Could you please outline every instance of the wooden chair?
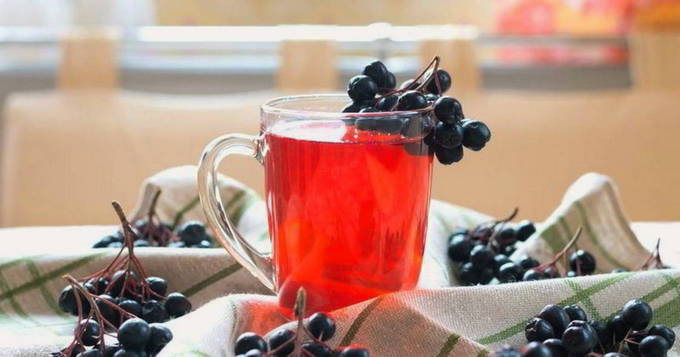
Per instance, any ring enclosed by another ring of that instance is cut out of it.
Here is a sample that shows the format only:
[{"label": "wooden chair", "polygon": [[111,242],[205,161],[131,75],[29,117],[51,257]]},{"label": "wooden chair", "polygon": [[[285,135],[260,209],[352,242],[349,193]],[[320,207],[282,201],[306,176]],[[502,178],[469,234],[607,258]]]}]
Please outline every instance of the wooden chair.
[{"label": "wooden chair", "polygon": [[277,74],[277,87],[280,91],[287,92],[335,91],[339,84],[339,76],[337,62],[337,50],[334,42],[327,40],[287,40],[281,42],[279,52],[280,65]]},{"label": "wooden chair", "polygon": [[636,88],[641,89],[680,89],[680,40],[680,31],[666,31],[641,30],[633,33],[629,36],[630,65],[633,82]]},{"label": "wooden chair", "polygon": [[[203,148],[211,139],[228,132],[258,133],[259,127],[258,107],[265,99],[276,95],[271,93],[196,97],[133,93],[117,89],[116,39],[107,32],[96,36],[70,36],[62,42],[63,59],[56,91],[33,93],[15,93],[8,98],[5,109],[5,138],[1,152],[3,165],[0,192],[0,226],[112,223],[116,221],[110,206],[110,200],[118,200],[128,209],[132,210],[142,180],[160,170],[176,165],[196,164]],[[261,174],[257,162],[245,159],[233,159],[239,168],[229,173],[255,186],[260,186]]]},{"label": "wooden chair", "polygon": [[419,49],[420,61],[422,66],[426,65],[437,55],[441,57],[440,67],[445,68],[453,75],[453,85],[456,91],[473,91],[478,90],[481,86],[481,77],[475,43],[476,35],[467,33],[461,33],[447,38],[433,38],[420,41]]}]

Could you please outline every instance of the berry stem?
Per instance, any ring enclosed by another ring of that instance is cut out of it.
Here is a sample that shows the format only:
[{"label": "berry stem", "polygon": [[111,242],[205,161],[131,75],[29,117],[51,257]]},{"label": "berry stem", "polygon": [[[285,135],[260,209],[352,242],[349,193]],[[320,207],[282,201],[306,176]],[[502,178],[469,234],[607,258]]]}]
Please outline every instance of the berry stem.
[{"label": "berry stem", "polygon": [[505,218],[499,220],[493,221],[490,227],[491,231],[493,232],[491,236],[488,241],[487,246],[489,248],[493,251],[497,253],[496,246],[500,246],[500,244],[497,240],[498,232],[499,234],[500,230],[495,228],[500,225],[501,228],[508,222],[514,219],[517,215],[519,211],[519,207],[515,207],[510,215]]},{"label": "berry stem", "polygon": [[[659,251],[660,247],[660,238],[658,238],[654,249],[649,256],[645,261],[637,270],[648,270],[652,268],[659,268],[663,266],[663,264],[661,260]],[[654,262],[655,264],[653,265],[650,263]]]},{"label": "berry stem", "polygon": [[297,292],[296,300],[294,308],[294,314],[298,321],[298,323],[295,341],[295,345],[293,353],[293,356],[302,356],[302,351],[301,347],[304,336],[304,319],[306,308],[306,290],[302,287],[300,287]]},{"label": "berry stem", "polygon": [[[423,70],[413,79],[413,83],[417,83],[419,79],[420,79],[426,74],[428,70],[434,66],[435,72],[438,67],[440,60],[439,56],[435,56]],[[401,89],[396,89],[381,96],[377,98],[379,99],[388,96],[405,92],[411,90],[407,88]],[[423,86],[422,84],[416,87],[416,90],[421,90]],[[429,78],[425,81],[429,83]]]},{"label": "berry stem", "polygon": [[568,250],[574,245],[581,235],[582,231],[582,227],[578,227],[578,228],[573,236],[564,248],[559,252],[556,255],[553,259],[548,262],[543,264],[536,268],[538,270],[542,270],[546,268],[555,264],[561,257],[565,255]]},{"label": "berry stem", "polygon": [[155,193],[153,197],[148,211],[147,226],[147,239],[151,242],[153,237],[155,237],[154,233],[155,229],[155,225],[153,221],[156,214],[156,206],[162,190],[158,189]]},{"label": "berry stem", "polygon": [[83,333],[86,329],[86,325],[80,324],[83,320],[82,315],[82,303],[78,295],[79,295],[87,299],[90,306],[90,311],[85,321],[93,320],[99,324],[100,328],[99,335],[97,336],[99,340],[99,345],[105,347],[104,332],[105,326],[104,321],[106,321],[101,313],[98,306],[96,304],[92,294],[88,291],[71,275],[67,274],[62,277],[68,281],[73,290],[79,314],[79,317],[75,337],[78,342],[83,345],[82,336]]},{"label": "berry stem", "polygon": [[440,60],[440,56],[435,56],[428,66],[425,69],[421,76],[425,74],[425,71],[428,71],[431,66],[432,68],[429,75],[415,90],[422,91],[428,85],[433,78],[434,78],[438,90],[441,94],[441,86],[439,82],[439,79],[436,73],[439,67]]},{"label": "berry stem", "polygon": [[631,332],[631,329],[628,329],[626,333],[626,334],[623,339],[619,342],[618,353],[622,353],[624,345],[624,343],[628,338]]}]

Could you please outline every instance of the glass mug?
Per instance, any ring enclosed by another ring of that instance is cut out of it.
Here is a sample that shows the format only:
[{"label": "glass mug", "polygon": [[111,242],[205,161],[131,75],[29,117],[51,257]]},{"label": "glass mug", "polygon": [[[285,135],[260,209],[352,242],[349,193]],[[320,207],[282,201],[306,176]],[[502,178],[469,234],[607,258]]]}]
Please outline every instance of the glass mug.
[{"label": "glass mug", "polygon": [[[278,296],[281,310],[291,316],[298,288],[305,287],[307,294],[307,311],[330,311],[390,292],[414,288],[419,277],[424,249],[430,196],[433,155],[423,140],[432,124],[428,114],[420,112],[341,113],[348,100],[347,95],[308,95],[273,99],[261,107],[261,133],[258,137],[239,134],[228,134],[214,140],[205,149],[201,158],[198,177],[199,196],[209,224],[213,228],[217,240],[242,265]],[[217,168],[222,159],[234,153],[254,157],[264,166],[268,226],[272,245],[271,254],[258,251],[235,228],[224,208],[217,185]]]}]

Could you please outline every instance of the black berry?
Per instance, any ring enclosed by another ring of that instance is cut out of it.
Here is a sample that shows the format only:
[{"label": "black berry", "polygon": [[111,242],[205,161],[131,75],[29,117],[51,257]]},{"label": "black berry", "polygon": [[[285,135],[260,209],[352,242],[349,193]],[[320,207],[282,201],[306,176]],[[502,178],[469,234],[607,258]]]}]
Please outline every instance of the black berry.
[{"label": "black berry", "polygon": [[434,77],[430,81],[427,86],[427,91],[434,94],[442,94],[448,90],[451,86],[452,82],[451,77],[448,72],[442,69],[439,69],[434,73]]},{"label": "black berry", "polygon": [[433,109],[435,115],[439,120],[448,124],[454,124],[458,122],[464,118],[464,116],[461,103],[457,99],[450,97],[442,97],[437,99],[434,105]]},{"label": "black berry", "polygon": [[267,344],[263,338],[257,334],[251,332],[247,332],[240,335],[236,341],[235,348],[235,355],[244,354],[252,349],[256,349],[262,351],[267,351]]},{"label": "black berry", "polygon": [[577,250],[576,252],[572,253],[569,259],[570,269],[582,275],[587,275],[591,274],[595,271],[596,267],[596,262],[594,257],[589,253],[583,250]]},{"label": "black berry", "polygon": [[675,332],[671,329],[664,325],[654,325],[649,329],[648,334],[651,335],[664,337],[668,342],[669,346],[673,346],[675,342],[676,337]]},{"label": "black berry", "polygon": [[532,268],[537,267],[541,264],[535,259],[530,257],[527,257],[520,260],[519,265],[524,269],[530,269]]},{"label": "black berry", "polygon": [[146,350],[150,355],[155,355],[161,351],[172,339],[173,335],[170,329],[162,325],[155,323],[149,324],[150,330],[150,336],[146,346]]},{"label": "black berry", "polygon": [[365,75],[358,75],[351,78],[348,85],[347,92],[350,98],[355,102],[364,102],[373,99],[377,93],[378,89],[376,82],[371,78]]},{"label": "black berry", "polygon": [[568,327],[562,336],[562,341],[564,346],[570,353],[579,354],[584,354],[592,350],[595,346],[597,342],[592,330],[585,327]]},{"label": "black berry", "polygon": [[535,269],[527,269],[523,275],[522,280],[525,281],[534,281],[541,280],[545,279],[545,275],[542,272]]},{"label": "black berry", "polygon": [[502,265],[498,270],[497,277],[500,282],[506,283],[520,281],[522,278],[523,272],[520,267],[519,267],[514,263],[510,262]]},{"label": "black berry", "polygon": [[311,335],[320,340],[325,341],[333,337],[335,333],[336,328],[335,321],[327,315],[323,313],[316,313],[311,316],[307,322],[307,328]]},{"label": "black berry", "polygon": [[660,336],[646,336],[640,343],[638,347],[640,356],[643,357],[666,357],[667,352],[670,347],[667,340]]},{"label": "black berry", "polygon": [[104,294],[109,284],[109,280],[103,277],[98,277],[100,278],[95,278],[89,279],[87,283],[91,284],[95,289],[95,294],[99,295]]},{"label": "black berry", "polygon": [[492,267],[494,263],[494,255],[492,251],[483,245],[477,245],[473,247],[470,253],[470,262],[474,265],[478,267]]},{"label": "black berry", "polygon": [[587,321],[587,315],[586,313],[580,306],[576,305],[571,305],[564,307],[565,312],[566,312],[570,319],[572,321],[576,320]]},{"label": "black berry", "polygon": [[521,351],[523,357],[553,357],[551,352],[549,348],[541,343],[536,341],[529,343],[523,347]]},{"label": "black berry", "polygon": [[77,328],[76,326],[76,331],[80,331],[80,337],[82,341],[85,346],[93,346],[99,342],[100,336],[102,332],[101,326],[96,321],[88,319],[80,322]]},{"label": "black berry", "polygon": [[517,240],[521,241],[525,241],[528,238],[534,233],[535,233],[536,229],[533,223],[527,220],[522,220],[524,221],[519,222],[516,227],[516,234]]},{"label": "black berry", "polygon": [[462,159],[464,154],[462,146],[460,146],[450,149],[442,147],[436,146],[435,149],[435,155],[440,163],[445,165],[449,165],[458,162]]},{"label": "black berry", "polygon": [[140,303],[134,300],[128,299],[126,299],[119,302],[118,306],[124,310],[138,317],[142,316],[142,307]]},{"label": "black berry", "polygon": [[[302,344],[301,349],[305,352],[314,357],[333,357],[333,351],[328,347],[322,344],[315,342],[306,342]],[[307,356],[307,354],[303,353],[302,356]]]},{"label": "black berry", "polygon": [[374,61],[365,67],[362,74],[370,77],[376,83],[379,92],[387,92],[394,89],[396,82],[393,75],[391,74],[383,63],[379,61]]},{"label": "black berry", "polygon": [[507,255],[503,254],[496,254],[494,257],[494,270],[497,272],[501,266],[507,263],[513,263],[508,257]]},{"label": "black berry", "polygon": [[456,235],[451,237],[449,243],[447,252],[450,259],[455,262],[464,262],[468,260],[470,252],[472,248],[472,243],[469,238],[465,235]]},{"label": "black berry", "polygon": [[613,343],[613,339],[612,332],[607,327],[605,323],[598,321],[588,321],[588,323],[595,332],[598,339],[598,343],[605,347],[605,348]]},{"label": "black berry", "polygon": [[447,124],[443,122],[438,122],[435,128],[435,133],[434,140],[437,145],[444,148],[451,149],[458,147],[462,144],[463,136],[463,130],[461,126],[456,124]]},{"label": "black berry", "polygon": [[120,344],[122,345],[124,349],[135,350],[143,350],[146,346],[151,334],[149,324],[143,320],[138,318],[134,318],[125,321],[119,328],[117,337]]},{"label": "black berry", "polygon": [[489,129],[483,122],[469,119],[462,120],[463,134],[463,145],[467,148],[474,151],[478,151],[482,149],[491,138],[491,133]]},{"label": "black berry", "polygon": [[404,111],[421,109],[427,107],[428,103],[424,96],[420,92],[414,91],[408,91],[399,96],[397,103],[397,110]]},{"label": "black berry", "polygon": [[149,299],[143,303],[142,308],[142,318],[149,323],[155,323],[168,321],[169,317],[168,313],[162,303],[158,301],[153,299]]},{"label": "black berry", "polygon": [[564,346],[562,340],[555,338],[551,338],[544,341],[543,340],[543,345],[547,347],[551,351],[552,355],[552,357],[568,357],[568,352]]},{"label": "black berry", "polygon": [[496,238],[497,242],[504,246],[509,245],[515,243],[516,239],[516,232],[514,228],[512,227],[505,227],[500,230],[496,236]]},{"label": "black berry", "polygon": [[651,308],[647,303],[640,299],[635,299],[627,302],[624,306],[622,312],[622,316],[627,325],[634,330],[641,330],[645,329],[648,325],[652,318],[653,312]]},{"label": "black berry", "polygon": [[378,110],[383,112],[392,111],[393,109],[396,105],[399,97],[396,95],[390,95],[388,96],[383,97],[376,103],[375,108]]},{"label": "black berry", "polygon": [[192,307],[190,301],[181,293],[176,292],[168,295],[165,304],[165,308],[168,314],[174,318],[182,316],[190,312]]},{"label": "black berry", "polygon": [[78,311],[76,299],[76,295],[78,295],[81,301],[81,305],[83,309],[83,313],[86,314],[89,312],[90,306],[88,301],[77,292],[69,285],[62,290],[59,297],[58,301],[60,309],[64,312],[69,313],[75,316],[78,316]]},{"label": "black berry", "polygon": [[95,303],[104,318],[113,325],[117,325],[119,318],[119,312],[113,307],[117,305],[114,298],[106,294],[102,294],[95,299]]},{"label": "black berry", "polygon": [[537,341],[542,342],[548,339],[555,337],[555,333],[550,323],[543,319],[539,318],[534,318],[525,326],[525,335],[528,342]]},{"label": "black berry", "polygon": [[537,316],[549,322],[553,328],[555,332],[556,336],[560,336],[564,332],[568,325],[570,321],[569,317],[563,308],[557,305],[550,304],[544,307]]},{"label": "black berry", "polygon": [[188,221],[181,225],[178,230],[178,234],[180,238],[185,244],[190,245],[194,245],[198,244],[203,240],[204,240],[207,234],[206,229],[203,223],[196,221]]},{"label": "black berry", "polygon": [[274,356],[281,357],[287,356],[294,350],[294,345],[295,333],[290,330],[284,329],[274,332],[268,339],[269,347],[271,352]]},{"label": "black berry", "polygon": [[486,268],[475,266],[472,263],[468,262],[460,266],[458,276],[461,281],[462,285],[470,285],[485,284],[489,282],[493,277],[493,270],[490,268]]},{"label": "black berry", "polygon": [[166,280],[163,279],[158,277],[147,277],[146,281],[152,291],[157,294],[161,296],[165,296],[166,295],[168,286]]},{"label": "black berry", "polygon": [[611,333],[613,338],[616,342],[623,340],[626,335],[630,329],[630,327],[623,318],[621,314],[616,315],[607,322],[607,328]]}]

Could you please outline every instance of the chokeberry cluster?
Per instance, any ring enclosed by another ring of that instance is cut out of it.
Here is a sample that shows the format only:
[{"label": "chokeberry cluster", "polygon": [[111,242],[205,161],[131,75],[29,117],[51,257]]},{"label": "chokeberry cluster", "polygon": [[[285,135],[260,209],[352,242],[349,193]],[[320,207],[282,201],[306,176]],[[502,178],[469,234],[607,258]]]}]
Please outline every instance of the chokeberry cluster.
[{"label": "chokeberry cluster", "polygon": [[[172,224],[161,222],[155,210],[161,191],[156,192],[150,205],[149,210],[145,217],[132,221],[132,234],[135,247],[162,247],[185,248],[214,248],[213,240],[203,223],[198,221],[190,221],[180,224],[184,213],[197,204],[196,199],[178,211]],[[93,248],[121,248],[124,244],[124,234],[122,230],[119,230],[114,233],[103,237],[93,245]]]},{"label": "chokeberry cluster", "polygon": [[488,284],[495,280],[502,283],[517,281],[521,280],[526,270],[540,266],[538,262],[531,258],[525,259],[517,263],[511,261],[509,257],[516,249],[517,244],[526,240],[536,231],[534,224],[526,219],[514,225],[509,223],[516,215],[519,210],[515,209],[509,217],[499,220],[483,223],[472,229],[457,229],[450,235],[447,254],[456,266],[457,277],[461,284],[468,285]]},{"label": "chokeberry cluster", "polygon": [[585,311],[578,305],[561,306],[551,305],[544,307],[538,315],[529,321],[525,328],[525,333],[528,343],[519,350],[506,346],[496,352],[495,356],[512,357],[561,357],[594,355],[608,357],[664,357],[675,342],[675,332],[665,325],[654,325],[649,327],[653,314],[651,307],[641,299],[635,299],[627,302],[621,311],[606,321],[589,320]]},{"label": "chokeberry cluster", "polygon": [[[516,208],[511,215],[504,219],[483,223],[472,229],[457,229],[450,235],[447,250],[448,256],[454,264],[458,280],[463,285],[483,285],[493,283],[508,283],[522,281],[531,281],[556,278],[585,276],[594,274],[597,268],[596,258],[590,252],[575,247],[582,231],[580,227],[564,248],[559,252],[548,262],[542,263],[531,257],[525,257],[517,261],[510,260],[510,256],[514,253],[518,246],[536,231],[534,224],[530,221],[524,220],[513,226],[507,223],[517,215]],[[659,252],[659,241],[656,248],[636,271],[646,270],[663,269],[669,268],[661,260]],[[628,271],[623,268],[615,268],[610,273],[620,273]],[[560,271],[557,266],[560,259],[563,259],[564,272]]]},{"label": "chokeberry cluster", "polygon": [[[69,283],[60,293],[58,303],[61,310],[78,317],[78,321],[73,342],[53,355],[60,356],[101,356],[114,356],[119,357],[156,355],[172,338],[172,333],[165,327],[158,324],[186,314],[191,311],[192,305],[183,294],[176,292],[168,294],[168,284],[164,278],[147,276],[141,263],[134,254],[133,231],[119,204],[114,201],[113,206],[121,221],[124,243],[116,257],[103,269],[93,274],[77,279],[67,275],[65,277]],[[115,336],[114,331],[118,331],[118,340],[122,346],[105,346],[104,335]],[[85,347],[93,347],[89,351]]]},{"label": "chokeberry cluster", "polygon": [[234,352],[237,357],[284,357],[288,356],[295,357],[305,356],[314,357],[369,357],[370,353],[366,348],[356,345],[333,348],[325,342],[334,336],[336,329],[336,322],[328,314],[319,312],[312,314],[309,318],[304,319],[305,304],[306,296],[304,289],[299,289],[294,311],[297,319],[297,329],[277,328],[268,333],[265,338],[253,332],[245,332],[238,337],[235,344]]},{"label": "chokeberry cluster", "polygon": [[461,103],[455,98],[442,95],[452,87],[452,78],[448,72],[438,68],[440,58],[436,57],[417,77],[407,80],[396,90],[396,78],[381,61],[375,61],[366,66],[361,74],[351,78],[346,91],[352,102],[342,110],[346,113],[402,112],[409,111],[420,112],[424,115],[401,118],[397,116],[362,116],[353,121],[358,130],[376,131],[388,134],[400,134],[408,138],[419,138],[432,149],[440,162],[447,165],[460,161],[463,157],[463,147],[476,151],[482,150],[491,138],[491,133],[488,127],[481,121],[465,118]]}]

